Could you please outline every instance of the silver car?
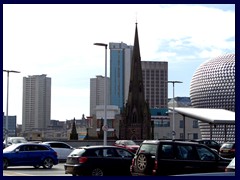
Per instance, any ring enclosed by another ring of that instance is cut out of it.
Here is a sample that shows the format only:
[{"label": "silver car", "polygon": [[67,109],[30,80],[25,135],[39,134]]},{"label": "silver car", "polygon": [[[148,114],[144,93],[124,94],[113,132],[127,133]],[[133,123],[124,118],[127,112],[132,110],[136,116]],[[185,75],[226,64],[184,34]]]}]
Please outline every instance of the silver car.
[{"label": "silver car", "polygon": [[64,142],[54,141],[47,141],[49,142],[45,142],[41,143],[44,144],[49,145],[56,153],[57,151],[59,161],[66,161],[67,157],[75,148],[74,148],[68,144]]},{"label": "silver car", "polygon": [[29,142],[25,139],[27,138],[21,137],[7,137],[7,139],[5,139],[3,143],[5,144],[5,147],[7,147],[13,144],[24,143]]}]

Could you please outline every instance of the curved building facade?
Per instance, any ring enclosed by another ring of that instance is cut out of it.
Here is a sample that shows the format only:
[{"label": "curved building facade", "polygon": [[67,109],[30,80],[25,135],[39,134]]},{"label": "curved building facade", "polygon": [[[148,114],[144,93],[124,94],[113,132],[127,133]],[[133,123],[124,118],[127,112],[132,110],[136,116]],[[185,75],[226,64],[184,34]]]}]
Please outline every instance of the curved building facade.
[{"label": "curved building facade", "polygon": [[[198,69],[195,72],[192,79],[190,87],[190,96],[193,107],[200,108],[209,108],[224,109],[232,111],[235,111],[235,54],[226,54],[209,60],[200,65]],[[223,136],[224,130],[223,125],[218,125],[218,127],[213,128],[212,135],[212,139],[222,142],[224,138]],[[208,123],[199,122],[199,125],[203,140],[204,139],[209,139],[210,135],[210,128]],[[231,125],[227,125],[227,139],[230,141],[235,140],[235,126]]]}]

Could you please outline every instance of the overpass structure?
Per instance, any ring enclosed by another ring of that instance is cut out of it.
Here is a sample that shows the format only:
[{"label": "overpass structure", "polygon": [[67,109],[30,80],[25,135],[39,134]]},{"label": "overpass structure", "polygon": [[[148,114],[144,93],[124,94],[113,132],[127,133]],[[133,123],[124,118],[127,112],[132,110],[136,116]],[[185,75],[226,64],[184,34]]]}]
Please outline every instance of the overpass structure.
[{"label": "overpass structure", "polygon": [[[183,128],[184,140],[186,136],[184,135],[186,134],[185,129],[185,118],[186,116],[200,121],[206,124],[207,123],[210,127],[210,139],[212,139],[213,135],[213,128],[215,128],[218,126],[216,125],[221,125],[223,128],[224,135],[223,140],[226,141],[227,141],[227,136],[228,126],[231,126],[232,133],[233,136],[234,134],[234,141],[235,139],[235,112],[230,111],[223,109],[218,109],[200,108],[174,108],[174,111],[182,115],[183,117],[183,122],[184,126]],[[171,110],[173,110],[172,106],[168,108]],[[201,133],[204,131],[200,128]],[[206,131],[203,133],[207,134]],[[204,136],[204,134],[201,135]]]}]

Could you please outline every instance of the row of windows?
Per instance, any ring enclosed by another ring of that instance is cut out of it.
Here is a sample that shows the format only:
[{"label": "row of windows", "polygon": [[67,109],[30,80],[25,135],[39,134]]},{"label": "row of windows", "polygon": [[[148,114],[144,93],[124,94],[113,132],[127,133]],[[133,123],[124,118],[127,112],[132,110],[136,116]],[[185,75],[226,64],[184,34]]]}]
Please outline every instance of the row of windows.
[{"label": "row of windows", "polygon": [[[154,126],[157,127],[170,127],[170,120],[163,120],[159,121],[154,121]],[[192,128],[198,128],[199,126],[198,125],[198,121],[196,120],[194,120],[192,126]],[[179,128],[184,128],[184,124],[183,120],[180,120]]]}]

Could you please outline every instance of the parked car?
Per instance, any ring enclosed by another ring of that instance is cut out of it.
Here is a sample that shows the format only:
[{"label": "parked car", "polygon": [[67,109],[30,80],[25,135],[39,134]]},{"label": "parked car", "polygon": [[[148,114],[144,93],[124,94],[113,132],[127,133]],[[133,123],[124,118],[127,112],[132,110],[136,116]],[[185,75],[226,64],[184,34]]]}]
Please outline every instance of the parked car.
[{"label": "parked car", "polygon": [[93,176],[100,176],[117,175],[121,176],[122,175],[131,175],[130,171],[130,167],[132,159],[134,156],[134,154],[126,149],[114,146],[103,146],[97,145],[99,146],[89,146],[81,147],[77,148],[70,153],[64,166],[65,170],[65,174],[71,174],[74,176],[82,175]]},{"label": "parked car", "polygon": [[74,148],[68,144],[63,142],[55,141],[50,141],[48,142],[42,142],[41,144],[49,145],[53,150],[57,152],[59,161],[64,161],[68,158],[66,157],[76,148]]},{"label": "parked car", "polygon": [[32,167],[38,168],[41,166],[46,169],[51,169],[53,165],[57,165],[58,163],[57,154],[53,149],[46,145],[33,143],[17,143],[19,144],[14,144],[10,146],[3,149],[3,169],[7,169],[10,166],[34,166]]},{"label": "parked car", "polygon": [[184,174],[197,173],[220,172],[224,172],[226,166],[230,163],[231,159],[222,158],[214,151],[210,148],[205,145],[194,142],[187,141],[165,140],[145,140],[140,146],[133,159],[132,164],[130,168],[132,175],[169,175]]},{"label": "parked car", "polygon": [[222,145],[217,142],[213,140],[201,139],[194,139],[190,141],[195,142],[197,142],[201,144],[203,144],[211,148],[217,150],[215,151],[219,152],[219,150],[221,146]]},{"label": "parked car", "polygon": [[139,147],[139,145],[138,145],[132,140],[117,140],[114,144],[114,146],[121,147],[126,149],[134,153],[136,152]]},{"label": "parked car", "polygon": [[223,143],[219,151],[219,155],[226,158],[234,158],[235,156],[235,142],[227,142]]},{"label": "parked car", "polygon": [[235,172],[235,156],[226,168],[225,167],[225,172]]},{"label": "parked car", "polygon": [[7,137],[7,141],[6,138],[3,143],[5,144],[5,147],[9,146],[13,144],[21,143],[25,143],[29,141],[25,140],[27,139],[23,137]]}]

